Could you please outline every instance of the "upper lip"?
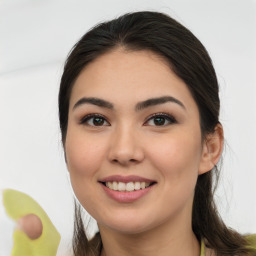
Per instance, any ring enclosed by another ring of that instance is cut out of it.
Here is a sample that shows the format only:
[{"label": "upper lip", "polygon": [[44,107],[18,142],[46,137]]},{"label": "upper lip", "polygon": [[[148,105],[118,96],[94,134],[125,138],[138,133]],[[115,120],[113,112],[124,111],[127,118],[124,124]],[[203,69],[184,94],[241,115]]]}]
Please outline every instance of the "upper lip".
[{"label": "upper lip", "polygon": [[128,183],[129,182],[147,182],[151,183],[156,182],[156,181],[146,178],[134,175],[125,176],[119,175],[112,175],[99,180],[101,182],[105,182],[103,183],[110,182],[114,182],[112,181]]}]

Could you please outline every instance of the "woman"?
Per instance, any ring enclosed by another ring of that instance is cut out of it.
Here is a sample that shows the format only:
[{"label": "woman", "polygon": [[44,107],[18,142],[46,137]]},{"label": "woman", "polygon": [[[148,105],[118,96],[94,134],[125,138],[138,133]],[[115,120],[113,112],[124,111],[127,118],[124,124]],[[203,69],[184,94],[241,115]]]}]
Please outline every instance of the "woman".
[{"label": "woman", "polygon": [[59,115],[66,160],[73,188],[79,202],[97,221],[100,233],[91,242],[87,243],[80,215],[80,206],[76,210],[76,227],[74,239],[74,249],[75,255],[119,255],[200,255],[200,242],[206,245],[217,255],[252,255],[248,240],[236,232],[227,228],[219,216],[213,198],[213,176],[218,176],[217,164],[221,155],[223,144],[223,132],[219,119],[219,106],[218,85],[215,72],[206,50],[193,34],[177,22],[166,15],[154,12],[139,12],[124,15],[114,20],[100,24],[89,31],[74,47],[67,60],[61,81],[59,97]]},{"label": "woman", "polygon": [[[155,12],[134,12],[98,25],[85,34],[72,50],[67,59],[61,81],[59,96],[59,117],[66,162],[75,194],[79,202],[76,207],[74,238],[73,243],[74,255],[112,255],[186,255],[190,256],[205,255],[256,255],[255,237],[242,235],[226,227],[219,215],[213,198],[214,178],[218,181],[218,166],[223,146],[223,130],[219,120],[219,107],[218,84],[212,62],[205,48],[192,33],[176,21],[164,14]],[[89,242],[86,236],[81,216],[82,207],[98,222],[99,232]]]}]

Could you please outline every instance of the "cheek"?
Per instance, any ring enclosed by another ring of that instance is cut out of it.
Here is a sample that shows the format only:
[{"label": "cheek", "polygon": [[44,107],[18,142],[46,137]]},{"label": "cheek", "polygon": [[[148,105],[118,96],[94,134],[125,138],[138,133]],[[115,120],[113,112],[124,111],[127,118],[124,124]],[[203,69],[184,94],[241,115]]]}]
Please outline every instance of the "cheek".
[{"label": "cheek", "polygon": [[156,168],[162,172],[163,177],[168,178],[171,180],[182,179],[185,181],[187,180],[189,181],[191,177],[197,178],[201,155],[200,134],[190,134],[181,131],[174,136],[167,136],[165,140],[157,141],[151,144],[155,145],[153,150],[149,153],[151,155],[152,163]]},{"label": "cheek", "polygon": [[86,210],[92,215],[96,214],[94,209],[97,208],[95,204],[95,184],[97,181],[97,174],[101,166],[103,160],[104,154],[104,145],[97,144],[97,140],[86,137],[86,138],[78,132],[74,132],[70,131],[67,135],[65,147],[67,165],[68,171],[69,169],[71,183],[75,194],[77,198]]},{"label": "cheek", "polygon": [[79,175],[83,175],[87,173],[90,173],[95,168],[96,168],[95,164],[98,162],[94,161],[100,156],[99,148],[94,144],[87,138],[83,139],[77,134],[72,135],[72,132],[71,132],[67,134],[67,135],[65,147],[65,151],[66,155],[67,165],[70,172],[74,172],[78,174]]},{"label": "cheek", "polygon": [[96,177],[95,175],[100,168],[102,161],[104,157],[104,147],[103,143],[99,144],[95,139],[79,134],[79,132],[74,132],[70,131],[67,135],[65,147],[66,159],[67,163],[67,167],[70,173],[71,181],[74,185],[74,181],[84,184],[93,181],[95,181]]},{"label": "cheek", "polygon": [[152,161],[150,165],[154,165],[154,168],[159,171],[160,176],[161,191],[163,195],[162,199],[165,205],[161,207],[162,214],[166,214],[167,219],[171,211],[174,214],[179,214],[184,209],[188,209],[185,211],[190,213],[194,196],[194,191],[198,176],[198,171],[200,160],[201,146],[197,139],[183,134],[183,136],[176,136],[168,138],[160,143],[155,143],[157,150],[151,151],[150,157]]}]

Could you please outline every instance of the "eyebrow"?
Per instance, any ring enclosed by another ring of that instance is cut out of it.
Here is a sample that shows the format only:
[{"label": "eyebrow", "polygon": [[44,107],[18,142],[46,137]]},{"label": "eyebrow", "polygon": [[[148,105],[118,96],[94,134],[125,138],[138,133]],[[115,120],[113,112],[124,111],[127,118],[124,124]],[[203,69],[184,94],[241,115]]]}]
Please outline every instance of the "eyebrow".
[{"label": "eyebrow", "polygon": [[[155,98],[151,98],[141,102],[138,102],[135,107],[135,111],[137,112],[149,107],[158,105],[163,104],[169,102],[175,103],[182,107],[185,111],[186,109],[183,103],[179,100],[171,96],[163,96],[161,97]],[[83,97],[77,101],[73,107],[73,111],[74,110],[78,107],[85,104],[90,104],[105,108],[112,110],[114,109],[114,105],[111,103],[105,100],[98,98],[92,97],[88,97],[90,98]]]}]

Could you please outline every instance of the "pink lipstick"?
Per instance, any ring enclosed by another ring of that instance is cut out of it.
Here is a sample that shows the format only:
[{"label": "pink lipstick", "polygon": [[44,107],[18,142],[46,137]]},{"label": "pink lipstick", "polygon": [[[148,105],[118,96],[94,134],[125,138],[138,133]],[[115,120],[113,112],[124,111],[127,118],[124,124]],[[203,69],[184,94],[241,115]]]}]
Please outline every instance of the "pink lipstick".
[{"label": "pink lipstick", "polygon": [[108,196],[118,202],[123,203],[129,203],[135,201],[139,199],[148,193],[156,183],[154,180],[149,179],[138,176],[134,176],[134,175],[129,176],[113,175],[114,176],[109,176],[104,178],[99,181],[103,189]]}]

